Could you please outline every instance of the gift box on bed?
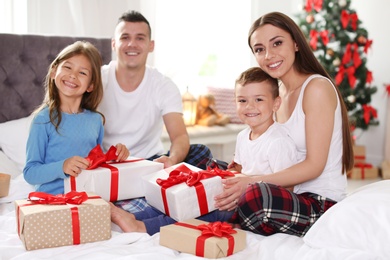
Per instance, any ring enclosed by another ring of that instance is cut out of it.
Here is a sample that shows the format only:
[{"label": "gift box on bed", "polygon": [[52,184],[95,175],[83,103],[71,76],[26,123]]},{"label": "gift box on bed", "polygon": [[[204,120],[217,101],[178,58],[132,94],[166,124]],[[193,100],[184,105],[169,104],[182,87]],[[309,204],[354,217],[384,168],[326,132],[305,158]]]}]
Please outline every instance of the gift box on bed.
[{"label": "gift box on bed", "polygon": [[181,163],[166,169],[145,176],[144,188],[146,201],[152,206],[174,219],[178,221],[195,218],[208,213],[216,209],[214,205],[214,197],[223,191],[222,177],[230,176],[234,174],[217,168],[215,169],[202,170],[186,163]]},{"label": "gift box on bed", "polygon": [[165,246],[178,251],[191,254],[202,257],[211,258],[217,258],[226,257],[246,248],[246,233],[242,230],[236,229],[232,229],[231,225],[227,223],[216,222],[210,223],[195,219],[190,219],[173,224],[161,227],[160,232],[160,245]]},{"label": "gift box on bed", "polygon": [[354,167],[352,169],[348,174],[348,177],[352,179],[373,179],[378,178],[378,168],[373,166],[372,164],[366,163],[355,163]]},{"label": "gift box on bed", "polygon": [[[109,155],[113,150],[109,150],[103,159],[101,159],[99,163],[95,158],[88,170],[84,170],[76,177],[71,177],[64,179],[64,187],[65,193],[71,191],[82,191],[93,192],[100,196],[107,201],[113,201],[136,198],[145,196],[145,192],[144,192],[142,176],[146,174],[156,172],[164,168],[162,163],[160,163],[133,157],[129,157],[128,160],[121,162],[105,162],[109,160]],[[92,158],[91,153],[96,152],[97,151],[91,151],[90,155],[86,158]],[[102,154],[100,147],[99,146],[97,153]]]},{"label": "gift box on bed", "polygon": [[63,195],[56,196],[41,192],[31,192],[28,200],[17,200],[14,202],[17,222],[17,229],[19,236],[27,250],[33,250],[38,249],[80,244],[111,239],[111,230],[110,207],[108,203],[95,194],[82,192],[73,192]]}]

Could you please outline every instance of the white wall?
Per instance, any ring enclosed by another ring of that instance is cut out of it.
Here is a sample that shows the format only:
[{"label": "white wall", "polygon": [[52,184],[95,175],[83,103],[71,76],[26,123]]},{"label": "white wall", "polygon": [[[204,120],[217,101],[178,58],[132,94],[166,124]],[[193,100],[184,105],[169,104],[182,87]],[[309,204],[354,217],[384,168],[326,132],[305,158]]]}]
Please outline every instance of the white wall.
[{"label": "white wall", "polygon": [[[14,16],[13,23],[18,20],[27,18],[28,24],[27,29],[23,27],[18,27],[13,24],[9,26],[3,23],[0,27],[0,32],[6,32],[57,35],[87,36],[96,37],[111,37],[118,18],[125,10],[132,9],[141,11],[151,22],[152,30],[159,28],[155,18],[162,15],[169,16],[175,16],[181,10],[173,9],[163,14],[156,14],[157,0],[33,0],[2,0],[0,6],[0,24],[11,12]],[[357,12],[364,26],[369,31],[369,36],[374,42],[368,56],[367,64],[374,77],[374,84],[380,89],[373,97],[372,105],[378,110],[380,125],[376,127],[370,127],[369,131],[357,133],[357,144],[365,145],[367,152],[367,161],[379,166],[384,157],[385,143],[385,135],[390,129],[386,129],[387,99],[385,95],[383,85],[390,84],[389,67],[390,53],[387,47],[390,37],[387,26],[386,18],[390,9],[390,0],[376,0],[364,1],[352,0],[352,6]],[[281,11],[292,16],[302,8],[303,0],[277,0],[273,1],[265,0],[251,0],[252,6],[252,13],[248,14],[252,21],[268,11]],[[247,0],[226,0],[219,6],[208,5],[206,1],[198,1],[205,9],[214,8],[216,13],[224,11],[224,6]],[[17,2],[28,3],[27,10],[20,9],[6,10],[15,6]],[[255,65],[254,59],[247,48],[248,59]],[[221,40],[225,41],[233,35],[221,35]],[[149,58],[150,63],[154,64],[154,55]],[[247,34],[249,26],[241,29]],[[199,19],[205,19],[200,12]],[[172,53],[171,55],[186,55],[184,54]],[[164,0],[163,4],[172,0]],[[158,45],[160,39],[155,38]],[[183,23],[179,19],[177,23]],[[213,23],[212,18],[209,23]]]}]

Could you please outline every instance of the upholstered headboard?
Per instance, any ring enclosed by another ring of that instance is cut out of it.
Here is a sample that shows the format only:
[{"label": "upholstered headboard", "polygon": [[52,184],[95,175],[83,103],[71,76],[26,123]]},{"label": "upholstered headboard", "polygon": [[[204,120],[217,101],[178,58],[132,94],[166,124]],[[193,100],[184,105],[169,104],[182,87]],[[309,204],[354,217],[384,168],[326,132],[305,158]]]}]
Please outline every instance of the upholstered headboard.
[{"label": "upholstered headboard", "polygon": [[111,59],[111,40],[107,38],[66,37],[58,36],[23,35],[11,34],[0,34],[0,123],[3,122],[28,116],[43,100],[44,92],[43,82],[48,70],[50,64],[61,50],[68,45],[78,40],[82,40],[89,41],[100,50],[104,64],[108,64]]}]

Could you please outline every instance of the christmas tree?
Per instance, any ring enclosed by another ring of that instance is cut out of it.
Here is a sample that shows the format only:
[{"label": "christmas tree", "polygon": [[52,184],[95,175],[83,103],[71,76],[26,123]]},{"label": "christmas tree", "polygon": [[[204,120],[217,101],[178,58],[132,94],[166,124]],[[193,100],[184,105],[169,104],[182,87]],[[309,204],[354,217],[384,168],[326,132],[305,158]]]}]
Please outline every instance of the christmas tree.
[{"label": "christmas tree", "polygon": [[367,30],[362,27],[362,23],[359,19],[357,12],[350,7],[351,0],[304,0],[304,9],[302,13],[298,14],[299,24],[307,39],[316,57],[325,68],[333,79],[342,94],[343,98],[348,110],[352,131],[356,128],[360,128],[364,130],[368,129],[369,125],[378,125],[377,112],[375,108],[370,105],[371,101],[371,97],[377,90],[376,86],[372,86],[373,80],[373,74],[366,66],[367,54],[370,49],[373,42],[368,36]]}]

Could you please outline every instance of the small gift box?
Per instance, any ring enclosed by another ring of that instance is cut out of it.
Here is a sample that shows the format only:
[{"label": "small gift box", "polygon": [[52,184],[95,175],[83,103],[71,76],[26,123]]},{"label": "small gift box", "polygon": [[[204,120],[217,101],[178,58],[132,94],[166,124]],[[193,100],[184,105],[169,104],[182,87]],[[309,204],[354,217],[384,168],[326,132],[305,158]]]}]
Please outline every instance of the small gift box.
[{"label": "small gift box", "polygon": [[352,179],[373,179],[378,178],[378,168],[373,166],[372,164],[364,163],[355,163],[354,167],[352,169],[348,174],[348,177]]},{"label": "small gift box", "polygon": [[104,154],[99,146],[96,146],[90,153],[87,158],[91,163],[90,167],[86,170],[84,170],[76,178],[72,176],[68,178],[64,179],[64,192],[75,191],[82,191],[93,192],[100,196],[107,201],[114,201],[141,197],[145,197],[145,191],[143,187],[143,181],[141,177],[146,174],[156,172],[163,169],[163,164],[160,163],[133,157],[129,157],[128,160],[121,162],[109,162],[116,159],[115,151],[115,147],[112,146],[108,152]]},{"label": "small gift box", "polygon": [[191,219],[185,221],[161,227],[160,232],[160,245],[182,252],[191,254],[202,257],[211,258],[217,258],[226,257],[246,248],[246,233],[242,230],[236,229],[232,229],[231,225],[227,223],[216,222],[210,223],[195,219]]},{"label": "small gift box", "polygon": [[357,163],[365,163],[366,161],[366,151],[365,146],[359,145],[353,145],[354,161],[355,165]]},{"label": "small gift box", "polygon": [[172,167],[147,175],[144,179],[145,197],[148,204],[156,208],[177,221],[188,219],[195,218],[208,213],[216,209],[214,205],[214,197],[222,193],[223,189],[221,178],[228,176],[235,176],[231,172],[222,170],[217,168],[213,169],[203,170],[185,163],[181,163]]},{"label": "small gift box", "polygon": [[17,225],[17,229],[19,236],[27,250],[31,250],[56,247],[60,246],[73,245],[111,239],[111,229],[110,208],[109,204],[98,196],[81,192],[71,192],[64,195],[58,195],[56,196],[41,192],[31,192],[28,200],[15,200],[15,206]]},{"label": "small gift box", "polygon": [[385,179],[390,179],[390,162],[386,161],[383,161],[381,165],[382,174],[382,178]]}]

